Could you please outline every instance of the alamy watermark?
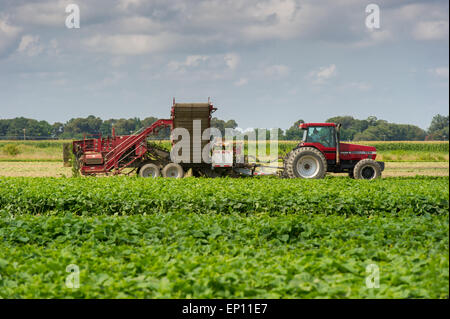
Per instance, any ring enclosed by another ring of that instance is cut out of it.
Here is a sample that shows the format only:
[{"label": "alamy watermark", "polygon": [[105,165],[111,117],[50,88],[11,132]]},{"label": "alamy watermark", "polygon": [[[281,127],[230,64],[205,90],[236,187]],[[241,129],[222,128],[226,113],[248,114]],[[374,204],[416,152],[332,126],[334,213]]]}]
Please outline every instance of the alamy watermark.
[{"label": "alamy watermark", "polygon": [[66,279],[65,284],[67,288],[72,289],[78,289],[80,286],[80,271],[78,266],[74,264],[71,264],[66,267],[66,271],[70,274],[66,276]]},{"label": "alamy watermark", "polygon": [[[237,128],[226,128],[224,137],[218,128],[208,128],[201,131],[201,120],[193,120],[192,131],[181,127],[173,129],[171,133],[171,139],[174,143],[170,153],[171,161],[175,163],[198,163],[227,162],[227,157],[232,156],[236,156],[234,162],[239,164],[248,163],[256,163],[257,159],[261,159],[267,162],[274,163],[278,163],[278,129],[273,129],[269,130],[263,129],[255,129],[244,130]],[[247,147],[246,157],[244,155],[244,148]]]},{"label": "alamy watermark", "polygon": [[65,11],[67,13],[69,13],[65,21],[65,24],[68,29],[79,28],[80,28],[80,9],[78,5],[76,4],[70,4],[66,6]]},{"label": "alamy watermark", "polygon": [[366,268],[366,273],[370,274],[366,277],[366,287],[370,289],[376,288],[380,288],[380,271],[378,265],[374,264],[369,264]]},{"label": "alamy watermark", "polygon": [[380,7],[376,4],[370,4],[366,6],[365,12],[369,14],[366,17],[365,24],[367,28],[371,30],[376,29],[380,29]]},{"label": "alamy watermark", "polygon": [[[365,21],[366,27],[371,30],[376,29],[380,29],[381,26],[380,21],[380,8],[378,4],[371,3],[366,6],[365,11],[367,14]],[[66,18],[65,24],[68,29],[76,29],[80,28],[80,7],[76,4],[70,4],[65,7],[65,12],[69,14]]]}]

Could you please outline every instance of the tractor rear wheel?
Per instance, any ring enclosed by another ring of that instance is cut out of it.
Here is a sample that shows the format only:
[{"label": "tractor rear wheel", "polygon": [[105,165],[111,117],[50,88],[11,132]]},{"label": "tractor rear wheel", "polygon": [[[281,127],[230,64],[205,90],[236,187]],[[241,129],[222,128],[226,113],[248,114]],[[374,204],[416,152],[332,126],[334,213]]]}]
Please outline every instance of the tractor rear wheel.
[{"label": "tractor rear wheel", "polygon": [[176,163],[169,163],[163,168],[162,173],[163,177],[178,178],[183,178],[184,176],[184,171],[181,165],[180,165]]},{"label": "tractor rear wheel", "polygon": [[297,178],[320,179],[325,177],[327,169],[327,162],[325,156],[318,150],[314,148],[310,147],[303,147],[294,150],[290,152],[287,158],[285,168],[285,173],[288,178]]},{"label": "tractor rear wheel", "polygon": [[369,180],[381,177],[381,168],[379,164],[375,161],[371,159],[364,159],[362,160],[361,160],[356,164],[354,168],[353,173],[355,179],[365,179]]},{"label": "tractor rear wheel", "polygon": [[142,177],[146,178],[147,177],[151,177],[155,178],[160,176],[160,170],[158,166],[152,163],[147,163],[149,164],[146,164],[141,167],[140,168],[138,173],[140,177]]},{"label": "tractor rear wheel", "polygon": [[287,173],[287,166],[288,160],[291,155],[293,151],[292,149],[291,151],[286,154],[283,159],[283,169],[281,173],[281,177],[284,178],[289,178],[288,174]]}]

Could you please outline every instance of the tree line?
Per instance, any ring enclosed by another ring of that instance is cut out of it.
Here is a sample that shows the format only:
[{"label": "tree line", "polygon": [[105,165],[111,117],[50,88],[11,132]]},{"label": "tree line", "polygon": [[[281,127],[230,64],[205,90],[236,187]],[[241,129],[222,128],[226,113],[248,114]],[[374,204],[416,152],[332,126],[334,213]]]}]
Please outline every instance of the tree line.
[{"label": "tree line", "polygon": [[[84,135],[91,136],[101,134],[105,136],[111,135],[113,126],[117,135],[128,135],[150,125],[158,119],[154,117],[148,117],[142,120],[138,118],[101,120],[103,119],[91,115],[85,118],[73,118],[65,123],[58,122],[51,124],[45,121],[41,121],[20,117],[12,119],[0,119],[0,139],[81,139]],[[342,123],[341,139],[345,141],[372,140],[382,141],[405,140],[417,141],[430,140],[449,140],[449,116],[438,115],[434,116],[428,129],[424,130],[414,125],[390,123],[372,116],[362,120],[356,119],[351,116],[338,116],[327,119],[326,122]],[[279,140],[301,140],[303,133],[297,126],[305,121],[299,119],[286,131],[279,129]],[[238,123],[233,119],[226,121],[212,117],[211,126],[219,129],[224,136],[225,129],[238,127]],[[168,139],[171,131],[167,128],[159,133],[158,138]]]},{"label": "tree line", "polygon": [[[65,123],[58,122],[51,124],[45,121],[39,121],[22,117],[11,119],[0,119],[0,139],[26,139],[30,140],[45,139],[82,139],[85,135],[88,137],[101,135],[106,136],[111,135],[113,126],[116,135],[128,135],[138,131],[142,128],[147,127],[154,123],[159,118],[153,117],[148,117],[142,120],[136,117],[128,119],[116,119],[102,120],[101,118],[91,115],[85,118],[73,118]],[[238,126],[237,122],[233,120],[224,121],[217,118],[211,118],[211,126],[219,129],[224,136],[225,129],[230,128],[234,129]],[[166,129],[159,133],[158,138],[167,139],[170,137],[170,130]]]},{"label": "tree line", "polygon": [[[434,116],[428,129],[424,130],[417,126],[408,124],[404,124],[390,123],[385,120],[379,119],[375,116],[371,116],[364,120],[356,119],[351,116],[338,116],[327,119],[326,122],[331,123],[342,123],[341,134],[341,140],[346,141],[413,141],[436,140],[449,140],[449,116],[445,116],[438,114]],[[297,127],[301,123],[305,122],[301,119],[293,124],[289,129],[287,129],[284,135],[286,140],[301,140],[303,132]]]}]

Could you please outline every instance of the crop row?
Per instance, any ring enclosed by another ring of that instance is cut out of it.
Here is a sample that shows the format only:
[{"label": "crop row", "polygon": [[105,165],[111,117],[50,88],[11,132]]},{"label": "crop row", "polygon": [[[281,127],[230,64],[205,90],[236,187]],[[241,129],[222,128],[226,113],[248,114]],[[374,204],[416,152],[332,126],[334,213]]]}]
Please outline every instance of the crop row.
[{"label": "crop row", "polygon": [[[102,216],[84,217],[67,214],[52,216],[36,216],[24,215],[13,218],[0,211],[0,298],[318,298],[448,298],[448,243],[448,215],[408,216],[399,217],[375,216],[368,218],[364,216],[288,215],[272,216],[264,213],[256,215],[228,214],[163,213],[150,216]],[[79,289],[70,289],[65,286],[67,265],[76,265],[80,269]],[[370,289],[366,286],[367,268],[371,264],[379,268],[380,280],[379,289]]]},{"label": "crop row", "polygon": [[449,153],[449,142],[362,142],[362,144],[373,146],[377,148],[377,151],[396,151],[394,150],[403,151],[429,152],[438,152]]},{"label": "crop row", "polygon": [[[410,141],[394,142],[364,141],[362,142],[348,142],[353,143],[375,146],[380,151],[404,150],[407,151],[440,152],[449,152],[449,142],[443,142]],[[62,149],[63,143],[70,143],[70,140],[52,141],[0,141],[0,148],[4,147],[5,145],[12,144],[34,147],[39,149],[54,148]],[[288,141],[280,140],[278,143],[278,147],[280,152],[284,153],[292,149],[300,141]],[[170,149],[171,142],[167,140],[156,140],[151,142]]]},{"label": "crop row", "polygon": [[68,179],[46,178],[0,178],[0,210],[12,214],[43,214],[59,212],[70,212],[80,215],[117,215],[148,214],[174,212],[191,213],[215,213],[228,214],[232,213],[251,214],[257,213],[284,214],[329,214],[370,216],[376,214],[396,215],[401,213],[424,214],[441,214],[448,213],[449,205],[449,181],[447,177],[390,178],[371,181],[354,180],[347,178],[330,177],[323,180],[310,180],[265,178],[221,179],[186,178],[181,180],[165,179],[150,179],[120,177],[116,178],[74,178]]},{"label": "crop row", "polygon": [[[323,180],[281,180],[272,178],[226,179],[187,178],[180,180],[117,177],[113,178],[0,178],[0,298],[449,298],[448,208],[449,178],[391,178],[373,181],[364,181],[330,177]],[[79,289],[70,289],[65,286],[68,265],[75,265],[80,269]],[[378,267],[380,276],[379,289],[368,289],[366,282],[368,265]]]}]

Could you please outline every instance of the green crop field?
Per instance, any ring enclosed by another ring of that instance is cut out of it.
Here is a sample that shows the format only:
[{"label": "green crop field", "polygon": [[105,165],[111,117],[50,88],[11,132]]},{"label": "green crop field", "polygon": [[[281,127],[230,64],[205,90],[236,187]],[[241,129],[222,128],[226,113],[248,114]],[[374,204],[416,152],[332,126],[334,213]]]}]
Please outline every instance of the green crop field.
[{"label": "green crop field", "polygon": [[[449,298],[449,177],[389,178],[371,181],[332,177],[321,180],[288,180],[271,178],[223,179],[186,178],[181,180],[120,177],[104,178],[50,178],[9,177],[0,179],[0,297],[13,298],[246,298]],[[80,269],[79,289],[66,288],[66,266],[76,264]],[[379,288],[369,288],[366,284],[368,267],[379,268]]]},{"label": "green crop field", "polygon": [[0,141],[0,161],[44,161],[49,162],[58,161],[62,161],[62,156],[63,144],[72,141],[68,140],[45,140],[43,141]]},{"label": "green crop field", "polygon": [[359,141],[354,144],[359,144],[368,145],[376,147],[378,151],[390,151],[399,150],[406,151],[429,152],[440,152],[449,153],[449,143],[444,141],[413,141],[391,142],[371,141],[359,142]]}]

